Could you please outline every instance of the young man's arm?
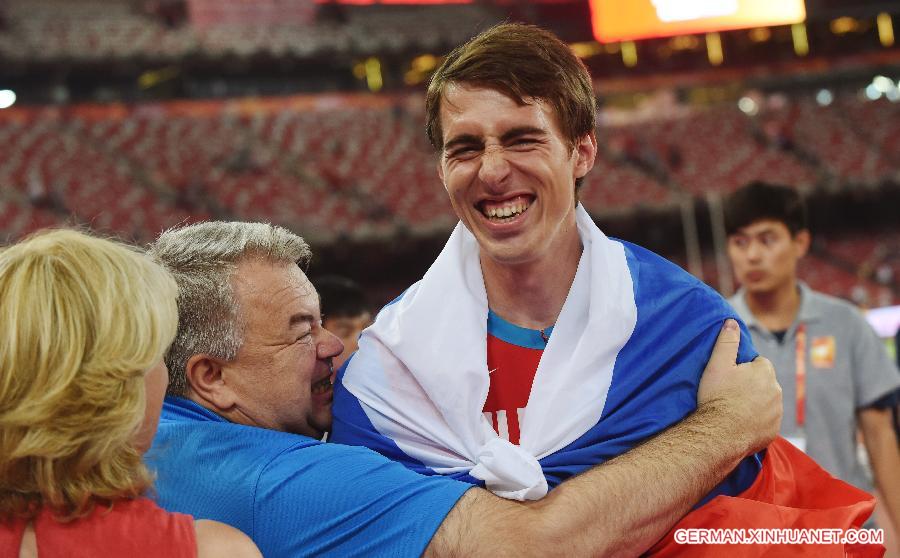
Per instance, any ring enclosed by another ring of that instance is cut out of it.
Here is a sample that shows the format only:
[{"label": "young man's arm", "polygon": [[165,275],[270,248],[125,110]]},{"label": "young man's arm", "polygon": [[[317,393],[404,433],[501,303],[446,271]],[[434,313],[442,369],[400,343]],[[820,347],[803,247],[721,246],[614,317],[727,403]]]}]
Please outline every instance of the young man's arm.
[{"label": "young man's arm", "polygon": [[640,554],[665,534],[691,507],[718,484],[743,458],[765,447],[777,435],[781,417],[781,392],[770,363],[763,358],[741,366],[735,364],[740,335],[736,322],[729,320],[719,337],[701,382],[697,412],[637,448],[565,482],[540,501],[516,502],[499,498],[482,489],[469,490],[447,516],[426,550],[425,557],[526,555],[629,556]]},{"label": "young man's arm", "polygon": [[858,411],[858,419],[860,427],[873,470],[875,482],[893,524],[895,532],[900,532],[900,451],[896,434],[893,427],[891,409],[866,408]]}]

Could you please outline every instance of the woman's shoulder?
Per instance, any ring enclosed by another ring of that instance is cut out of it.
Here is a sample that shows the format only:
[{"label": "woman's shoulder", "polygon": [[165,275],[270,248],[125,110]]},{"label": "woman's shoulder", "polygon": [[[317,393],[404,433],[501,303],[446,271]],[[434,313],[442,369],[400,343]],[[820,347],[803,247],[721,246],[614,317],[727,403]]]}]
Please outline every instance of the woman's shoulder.
[{"label": "woman's shoulder", "polygon": [[253,542],[246,534],[235,528],[220,522],[209,520],[196,520],[194,523],[196,535],[198,554],[198,558],[210,558],[224,556],[239,558],[261,558],[261,553]]}]

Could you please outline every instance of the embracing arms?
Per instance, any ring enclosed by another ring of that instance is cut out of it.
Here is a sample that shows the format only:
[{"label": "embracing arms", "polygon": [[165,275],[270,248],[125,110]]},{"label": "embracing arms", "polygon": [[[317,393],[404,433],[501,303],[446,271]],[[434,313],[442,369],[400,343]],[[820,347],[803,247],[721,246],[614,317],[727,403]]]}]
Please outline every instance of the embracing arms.
[{"label": "embracing arms", "polygon": [[524,555],[629,556],[640,554],[665,534],[692,506],[724,479],[743,458],[764,448],[778,433],[782,411],[781,394],[771,364],[761,357],[749,364],[735,364],[740,335],[737,323],[729,319],[719,336],[700,385],[697,410],[681,422],[626,453],[567,481],[542,500],[529,502],[507,501],[481,489],[470,489],[447,516],[424,553],[430,557],[461,556],[520,556]]}]

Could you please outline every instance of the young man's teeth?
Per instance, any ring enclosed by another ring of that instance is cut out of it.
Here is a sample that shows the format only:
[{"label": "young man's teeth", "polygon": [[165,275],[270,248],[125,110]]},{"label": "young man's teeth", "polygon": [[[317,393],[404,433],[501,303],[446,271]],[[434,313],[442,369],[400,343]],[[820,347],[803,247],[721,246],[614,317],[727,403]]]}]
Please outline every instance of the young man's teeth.
[{"label": "young man's teeth", "polygon": [[486,213],[489,218],[495,218],[502,219],[518,215],[524,212],[529,207],[525,204],[520,204],[522,203],[498,208],[494,207],[489,208]]}]

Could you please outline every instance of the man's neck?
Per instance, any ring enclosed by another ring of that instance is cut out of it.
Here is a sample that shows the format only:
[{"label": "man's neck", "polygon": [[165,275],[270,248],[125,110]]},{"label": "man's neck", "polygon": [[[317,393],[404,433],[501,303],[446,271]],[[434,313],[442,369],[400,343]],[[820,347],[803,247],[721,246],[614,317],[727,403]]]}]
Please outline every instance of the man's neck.
[{"label": "man's neck", "polygon": [[760,324],[770,331],[785,331],[794,323],[799,312],[801,300],[798,286],[795,279],[780,287],[768,292],[746,292],[745,299],[749,310]]},{"label": "man's neck", "polygon": [[560,252],[554,252],[553,257],[544,258],[538,261],[514,265],[502,264],[485,258],[481,260],[482,269],[490,308],[505,320],[518,326],[533,329],[543,329],[555,324],[576,274],[582,251],[581,239],[576,236],[575,242],[569,243],[567,248]]},{"label": "man's neck", "polygon": [[191,389],[189,389],[186,398],[207,410],[230,422],[247,426],[259,426],[243,414],[237,406],[228,409],[220,408],[211,401],[203,397]]}]

